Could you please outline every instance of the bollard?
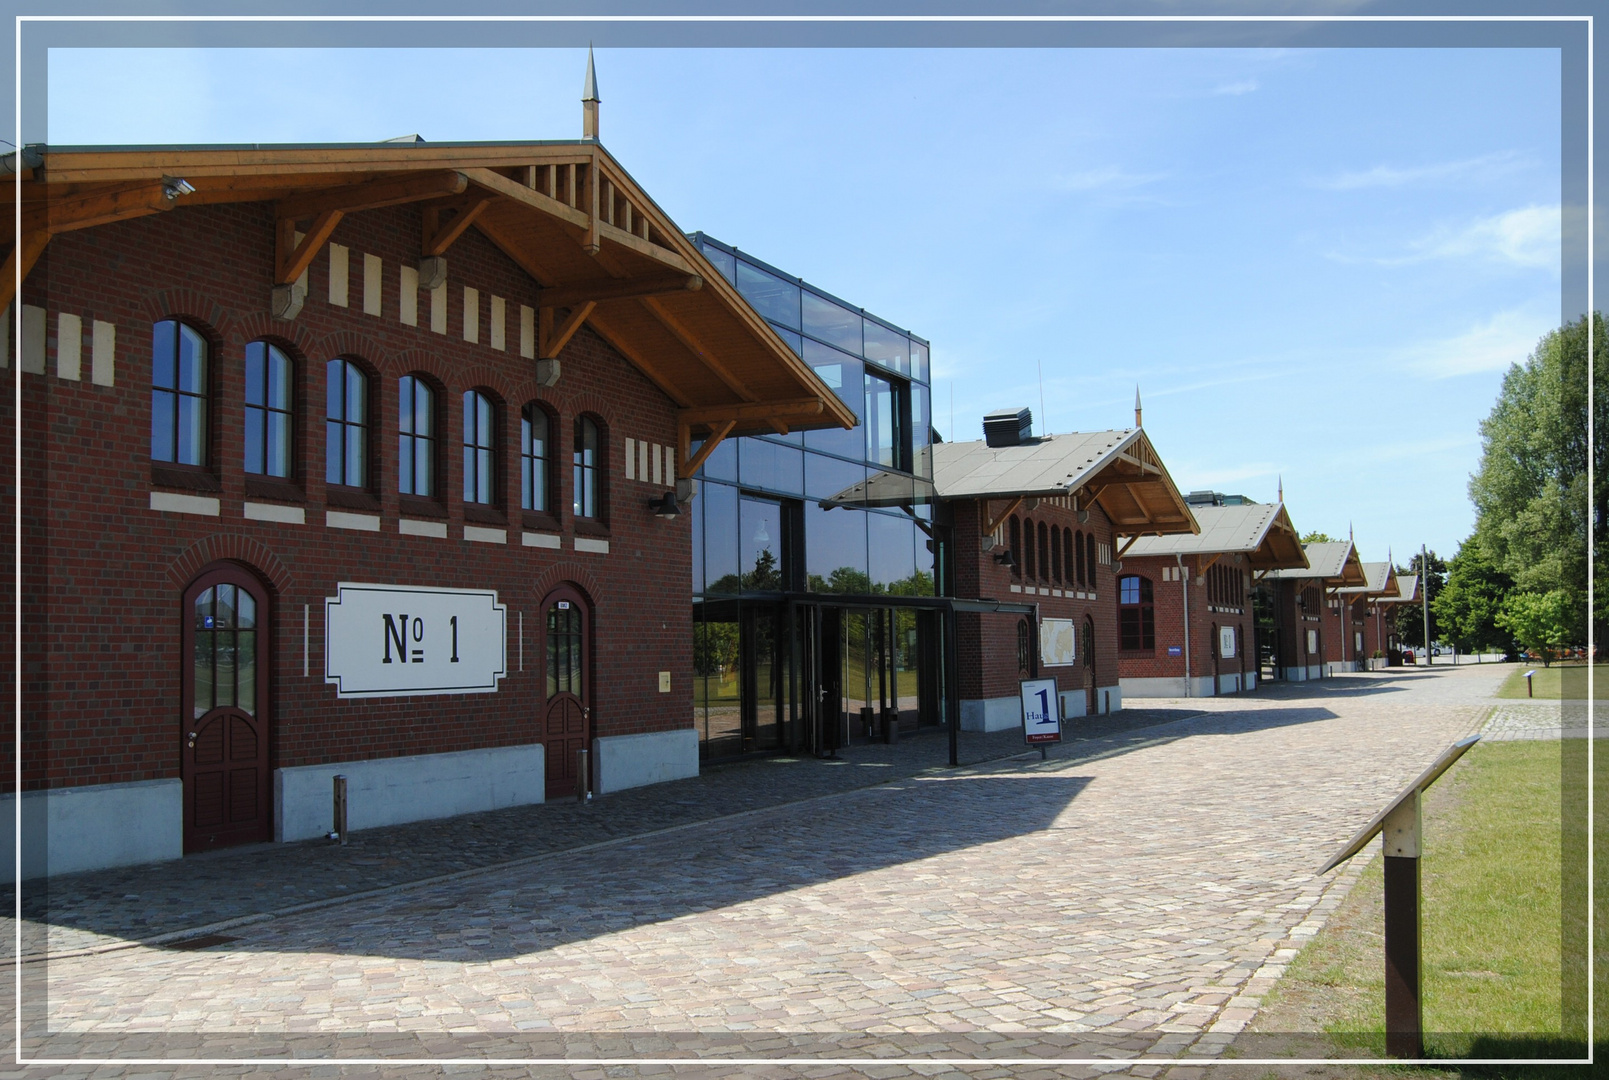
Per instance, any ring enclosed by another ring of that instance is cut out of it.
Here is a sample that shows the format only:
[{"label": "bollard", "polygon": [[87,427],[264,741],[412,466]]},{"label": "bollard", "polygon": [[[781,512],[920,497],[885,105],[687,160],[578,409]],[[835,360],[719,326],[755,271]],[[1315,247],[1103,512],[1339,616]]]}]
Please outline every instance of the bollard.
[{"label": "bollard", "polygon": [[333,831],[330,838],[335,839],[342,845],[347,844],[347,776],[337,774],[333,779]]},{"label": "bollard", "polygon": [[1525,672],[1524,675],[1527,685],[1527,698],[1533,698],[1533,689],[1532,678],[1535,673],[1534,669]]},{"label": "bollard", "polygon": [[590,790],[589,753],[586,748],[577,749],[576,790],[577,802],[584,804],[590,800]]},{"label": "bollard", "polygon": [[894,744],[898,742],[899,713],[898,709],[884,709],[882,715],[882,741],[886,744]]}]

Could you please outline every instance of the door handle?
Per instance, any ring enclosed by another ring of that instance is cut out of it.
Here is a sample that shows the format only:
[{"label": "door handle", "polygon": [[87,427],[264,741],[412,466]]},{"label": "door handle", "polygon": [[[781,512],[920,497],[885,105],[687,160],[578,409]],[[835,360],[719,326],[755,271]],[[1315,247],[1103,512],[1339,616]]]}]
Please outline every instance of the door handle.
[{"label": "door handle", "polygon": [[194,749],[195,745],[196,732],[188,732],[188,748]]}]

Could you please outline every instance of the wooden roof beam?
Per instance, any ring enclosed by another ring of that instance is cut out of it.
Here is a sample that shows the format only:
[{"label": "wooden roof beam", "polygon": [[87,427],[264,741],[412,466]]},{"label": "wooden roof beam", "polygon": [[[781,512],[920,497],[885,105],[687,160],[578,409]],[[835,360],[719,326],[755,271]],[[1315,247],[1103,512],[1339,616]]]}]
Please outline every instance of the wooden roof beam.
[{"label": "wooden roof beam", "polygon": [[824,411],[825,405],[818,397],[776,402],[750,402],[719,406],[705,406],[680,410],[679,420],[691,426],[714,426],[729,420],[740,422],[750,420],[767,421],[773,418],[786,419],[807,418],[819,415]]},{"label": "wooden roof beam", "polygon": [[539,309],[539,359],[557,359],[563,348],[586,321],[596,307],[595,302],[588,301],[580,304],[570,310],[564,321],[555,326],[555,309],[546,306]]},{"label": "wooden roof beam", "polygon": [[[986,524],[980,535],[985,536],[991,536],[1007,518],[1017,511],[1024,501],[1025,496],[1018,496],[1008,504],[1002,512]],[[985,511],[987,511],[987,500],[985,500]]]},{"label": "wooden roof beam", "polygon": [[736,426],[737,420],[729,420],[715,428],[706,438],[699,450],[690,456],[687,452],[690,447],[690,425],[683,423],[679,425],[679,440],[683,451],[682,455],[683,461],[678,467],[678,479],[690,479],[703,465],[708,458],[724,439]]},{"label": "wooden roof beam", "polygon": [[6,308],[14,298],[15,285],[18,279],[17,269],[19,257],[21,262],[21,279],[25,280],[48,244],[51,235],[42,229],[24,232],[21,244],[13,245],[0,268],[0,309]]},{"label": "wooden roof beam", "polygon": [[455,169],[435,172],[411,175],[299,194],[280,200],[276,205],[276,217],[298,220],[316,216],[331,210],[351,213],[463,193],[468,188],[468,177]]},{"label": "wooden roof beam", "polygon": [[538,298],[538,305],[546,307],[571,307],[584,302],[602,302],[695,291],[703,287],[704,279],[695,274],[669,276],[643,280],[624,279],[542,290]]},{"label": "wooden roof beam", "polygon": [[650,296],[642,299],[647,310],[689,350],[700,363],[710,371],[735,394],[745,401],[754,402],[758,400],[758,396],[711,353],[675,316],[668,312],[658,298]]},{"label": "wooden roof beam", "polygon": [[158,183],[123,186],[97,191],[89,191],[66,197],[46,197],[29,216],[43,217],[41,224],[53,234],[86,228],[173,209],[179,203],[165,196],[163,184]]},{"label": "wooden roof beam", "polygon": [[[488,193],[478,192],[468,198],[440,205],[430,206],[423,209],[421,252],[422,257],[435,257],[444,255],[451,246],[476,220],[495,197]],[[457,209],[456,215],[449,220],[444,227],[441,223],[441,216],[444,211]]]},{"label": "wooden roof beam", "polygon": [[1143,536],[1148,534],[1144,532],[1139,532],[1131,535],[1121,548],[1113,556],[1114,561],[1119,561],[1134,545]]},{"label": "wooden roof beam", "polygon": [[295,240],[296,224],[293,218],[280,217],[276,224],[276,270],[274,284],[289,285],[294,283],[308,267],[344,216],[343,211],[331,209],[319,214],[299,244]]},{"label": "wooden roof beam", "polygon": [[691,404],[685,393],[661,371],[658,366],[651,362],[639,351],[630,346],[620,335],[611,333],[605,322],[594,319],[591,324],[593,329],[682,409],[688,409]]},{"label": "wooden roof beam", "polygon": [[463,171],[469,180],[483,188],[529,209],[542,213],[578,230],[584,230],[588,224],[587,213],[572,208],[557,198],[553,198],[499,174],[488,168],[468,168]]}]

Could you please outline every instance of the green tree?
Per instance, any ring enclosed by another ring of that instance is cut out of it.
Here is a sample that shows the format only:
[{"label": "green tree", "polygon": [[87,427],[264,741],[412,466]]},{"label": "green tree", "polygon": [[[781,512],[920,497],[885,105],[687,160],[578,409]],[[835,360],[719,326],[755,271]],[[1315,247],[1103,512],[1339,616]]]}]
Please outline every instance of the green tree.
[{"label": "green tree", "polygon": [[1545,667],[1551,662],[1551,653],[1569,643],[1572,621],[1579,616],[1566,589],[1554,589],[1545,593],[1513,592],[1505,600],[1497,616],[1498,623],[1511,632],[1524,648],[1540,655]]},{"label": "green tree", "polygon": [[[1495,406],[1481,425],[1483,452],[1478,470],[1471,478],[1469,492],[1477,514],[1475,535],[1497,570],[1510,577],[1519,592],[1539,596],[1561,593],[1567,641],[1585,641],[1588,520],[1597,515],[1600,534],[1608,490],[1588,491],[1589,454],[1603,466],[1604,447],[1590,447],[1587,435],[1588,372],[1602,386],[1606,351],[1602,315],[1593,314],[1594,358],[1588,363],[1588,324],[1584,317],[1544,336],[1526,362],[1509,368]],[[1515,608],[1515,620],[1521,608],[1530,612],[1536,605],[1528,600]],[[1605,406],[1599,393],[1600,424]]]},{"label": "green tree", "polygon": [[1301,541],[1304,545],[1311,543],[1326,543],[1335,542],[1335,539],[1324,532],[1315,530],[1301,537]]},{"label": "green tree", "polygon": [[1493,564],[1478,541],[1472,537],[1465,540],[1448,566],[1448,577],[1433,605],[1433,618],[1447,639],[1463,651],[1474,652],[1495,649],[1511,656],[1516,652],[1513,634],[1496,622],[1502,603],[1512,590],[1513,582]]},{"label": "green tree", "polygon": [[[1416,573],[1421,576],[1420,588],[1423,594],[1428,596],[1431,612],[1431,641],[1441,641],[1445,635],[1437,603],[1448,574],[1448,564],[1432,550],[1428,552],[1428,573],[1421,565],[1421,556],[1416,554],[1407,566],[1398,566],[1395,571],[1399,577]],[[1398,635],[1404,645],[1419,648],[1426,643],[1423,626],[1424,608],[1422,602],[1399,604],[1396,619]]]},{"label": "green tree", "polygon": [[739,647],[739,628],[736,622],[706,622],[701,620],[694,623],[694,661],[695,673],[701,676],[719,676],[736,666]]}]

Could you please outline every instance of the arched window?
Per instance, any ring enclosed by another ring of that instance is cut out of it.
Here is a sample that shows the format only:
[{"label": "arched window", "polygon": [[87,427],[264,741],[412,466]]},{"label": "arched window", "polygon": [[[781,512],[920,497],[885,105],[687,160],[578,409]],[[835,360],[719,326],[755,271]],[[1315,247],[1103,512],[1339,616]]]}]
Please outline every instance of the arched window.
[{"label": "arched window", "polygon": [[1074,585],[1075,558],[1074,553],[1074,530],[1063,530],[1063,553],[1062,562],[1066,585]]},{"label": "arched window", "polygon": [[576,518],[595,519],[601,516],[599,502],[598,479],[600,459],[600,441],[598,427],[592,419],[584,416],[576,419],[573,458],[573,513]]},{"label": "arched window", "polygon": [[1120,648],[1126,652],[1155,651],[1154,605],[1152,583],[1148,578],[1130,575],[1119,578],[1119,616]]},{"label": "arched window", "polygon": [[1039,580],[1048,582],[1050,575],[1049,570],[1050,556],[1048,538],[1049,534],[1047,524],[1042,521],[1037,525],[1038,535],[1038,547],[1039,553],[1038,574]]},{"label": "arched window", "polygon": [[420,496],[435,496],[434,474],[436,430],[434,393],[421,377],[407,374],[399,381],[399,452],[398,467],[399,489],[401,493]]},{"label": "arched window", "polygon": [[327,362],[326,455],[326,484],[364,489],[368,484],[368,428],[369,388],[367,376],[357,365],[342,357]]},{"label": "arched window", "polygon": [[1018,624],[1017,631],[1017,649],[1019,670],[1026,673],[1030,671],[1031,659],[1031,630],[1027,619],[1021,619]]},{"label": "arched window", "polygon": [[151,457],[154,461],[197,466],[208,465],[209,415],[208,343],[197,330],[175,319],[158,321],[153,328]]},{"label": "arched window", "polygon": [[549,511],[550,425],[548,414],[537,405],[531,403],[522,411],[521,430],[521,505],[524,510]]},{"label": "arched window", "polygon": [[1083,539],[1084,535],[1081,530],[1076,534],[1074,545],[1076,557],[1076,576],[1077,584],[1082,588],[1086,583],[1085,551]]},{"label": "arched window", "polygon": [[1032,520],[1026,520],[1024,524],[1023,537],[1023,573],[1025,580],[1032,581],[1038,577],[1035,559],[1036,550],[1035,543],[1036,526]]},{"label": "arched window", "polygon": [[1051,578],[1054,584],[1058,586],[1062,585],[1062,534],[1059,526],[1051,525],[1050,533]]},{"label": "arched window", "polygon": [[469,390],[463,394],[463,473],[464,479],[463,498],[466,503],[490,504],[495,502],[496,481],[495,472],[495,413],[490,399],[479,391]]},{"label": "arched window", "polygon": [[1092,592],[1096,589],[1097,581],[1096,571],[1097,567],[1097,547],[1095,535],[1092,531],[1085,536],[1086,558],[1086,575],[1088,587]]},{"label": "arched window", "polygon": [[245,394],[244,470],[249,473],[284,478],[291,477],[293,418],[292,390],[293,382],[292,362],[284,352],[272,344],[258,341],[247,344],[245,359]]},{"label": "arched window", "polygon": [[1021,547],[1021,528],[1019,520],[1016,516],[1012,516],[1009,521],[1008,537],[1009,541],[1009,550],[1012,558],[1013,566],[1012,572],[1014,576],[1022,576],[1023,554]]}]

